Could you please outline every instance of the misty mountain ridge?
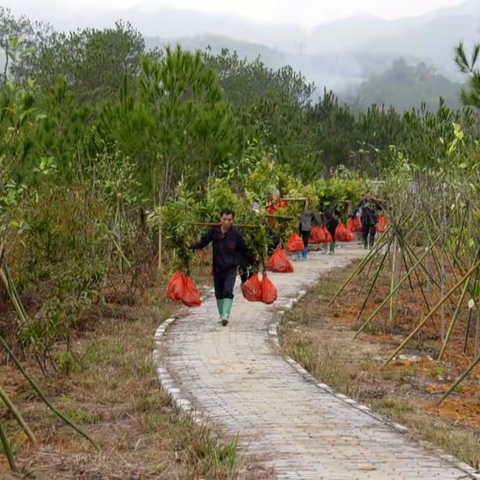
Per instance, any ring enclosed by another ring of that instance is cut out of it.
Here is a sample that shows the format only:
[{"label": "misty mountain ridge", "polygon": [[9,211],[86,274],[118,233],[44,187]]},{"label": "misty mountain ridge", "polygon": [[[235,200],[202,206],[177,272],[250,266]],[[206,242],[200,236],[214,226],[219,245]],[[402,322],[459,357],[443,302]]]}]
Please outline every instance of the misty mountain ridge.
[{"label": "misty mountain ridge", "polygon": [[460,88],[459,84],[453,87],[450,83],[464,81],[464,77],[458,73],[453,60],[453,48],[461,40],[469,46],[480,39],[480,0],[469,0],[457,6],[442,9],[419,16],[388,20],[369,14],[361,14],[322,24],[310,31],[295,25],[284,25],[262,24],[229,14],[205,13],[191,10],[166,7],[147,11],[140,5],[120,12],[113,10],[96,12],[89,9],[77,15],[60,15],[58,11],[49,13],[49,18],[41,18],[51,22],[56,29],[71,30],[78,28],[102,28],[109,27],[120,18],[129,22],[145,36],[148,49],[177,43],[190,50],[203,50],[209,47],[214,54],[226,48],[251,61],[260,56],[265,65],[275,69],[288,65],[304,74],[308,80],[316,84],[318,93],[322,92],[324,87],[338,91],[354,89],[371,77],[381,78],[382,74],[392,68],[399,58],[405,59],[408,65],[415,66],[421,63],[433,68],[451,82],[436,82],[447,86],[451,97],[452,88]]},{"label": "misty mountain ridge", "polygon": [[[189,48],[203,48],[223,41],[224,47],[238,51],[239,56],[251,59],[255,48],[269,67],[276,68],[286,61],[295,68],[300,67],[306,74],[313,69],[322,75],[333,69],[333,78],[337,75],[338,58],[344,58],[357,74],[348,78],[355,81],[364,78],[362,61],[356,59],[363,55],[369,55],[372,61],[379,60],[382,65],[384,57],[391,57],[390,65],[395,58],[402,57],[413,63],[426,62],[452,81],[461,81],[453,61],[453,48],[460,41],[464,41],[468,46],[479,40],[480,28],[480,8],[478,0],[470,0],[455,7],[446,8],[420,16],[403,18],[396,20],[387,20],[368,14],[357,15],[318,26],[309,33],[300,27],[260,25],[233,17],[222,17],[184,10],[164,9],[149,16],[148,23],[140,13],[141,9],[133,9],[124,18],[130,21],[146,35],[157,37],[156,44],[164,42],[179,43]],[[313,75],[313,79],[318,83],[319,75]],[[339,70],[348,70],[348,64]],[[163,33],[152,34],[154,30]],[[178,29],[176,18],[181,25]],[[324,65],[317,65],[320,60]]]}]

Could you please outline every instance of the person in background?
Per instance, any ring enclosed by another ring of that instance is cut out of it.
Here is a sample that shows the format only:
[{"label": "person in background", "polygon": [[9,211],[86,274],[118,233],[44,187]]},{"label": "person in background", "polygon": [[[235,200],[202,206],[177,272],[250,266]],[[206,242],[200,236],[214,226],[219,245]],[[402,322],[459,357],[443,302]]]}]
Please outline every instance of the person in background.
[{"label": "person in background", "polygon": [[332,243],[330,243],[329,248],[327,245],[327,251],[330,255],[334,255],[336,246],[335,235],[336,231],[339,224],[339,219],[341,218],[341,214],[335,204],[330,204],[326,209],[324,213],[325,225],[328,231],[332,238]]},{"label": "person in background", "polygon": [[[301,214],[300,219],[299,227],[299,231],[303,241],[304,245],[304,249],[301,255],[301,259],[306,262],[308,255],[308,247],[312,229],[313,225],[320,225],[320,220],[317,214],[312,211],[309,206],[309,202],[307,200],[305,208],[305,212]],[[295,262],[296,261],[300,260],[300,252],[297,252],[294,257]]]},{"label": "person in background", "polygon": [[256,263],[255,256],[247,246],[239,230],[233,226],[235,214],[231,209],[224,209],[221,213],[220,220],[222,225],[213,227],[203,236],[200,241],[189,246],[194,250],[201,250],[213,242],[213,273],[215,294],[219,315],[223,326],[227,326],[229,322],[234,296],[233,292],[235,285],[238,267],[243,256],[250,265]]},{"label": "person in background", "polygon": [[378,212],[382,210],[382,207],[379,201],[372,197],[372,193],[368,192],[364,199],[360,202],[355,210],[352,214],[353,218],[360,209],[361,211],[362,235],[365,249],[372,249],[375,243],[376,229],[379,219]]},{"label": "person in background", "polygon": [[288,202],[282,199],[281,198],[280,192],[277,188],[273,188],[270,192],[270,199],[267,204],[268,214],[273,215],[277,213],[280,210],[288,208]]}]

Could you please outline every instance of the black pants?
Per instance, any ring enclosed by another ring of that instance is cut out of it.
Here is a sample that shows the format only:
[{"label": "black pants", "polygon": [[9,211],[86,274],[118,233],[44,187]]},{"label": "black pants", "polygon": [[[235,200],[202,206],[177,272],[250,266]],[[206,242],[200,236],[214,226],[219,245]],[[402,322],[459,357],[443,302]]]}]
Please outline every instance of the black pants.
[{"label": "black pants", "polygon": [[[373,246],[373,245],[375,241],[376,231],[376,225],[372,225],[368,224],[362,224],[362,235],[364,243],[364,244],[368,246],[368,245]],[[370,241],[369,239],[370,236]]]},{"label": "black pants", "polygon": [[335,242],[335,236],[338,225],[338,222],[334,223],[327,225],[327,229],[332,238],[332,241]]},{"label": "black pants", "polygon": [[225,271],[214,271],[214,281],[215,297],[218,299],[233,299],[234,297],[233,291],[235,286],[237,272],[237,268],[235,267]]},{"label": "black pants", "polygon": [[305,249],[306,247],[307,249],[311,235],[311,231],[302,231],[301,234]]}]

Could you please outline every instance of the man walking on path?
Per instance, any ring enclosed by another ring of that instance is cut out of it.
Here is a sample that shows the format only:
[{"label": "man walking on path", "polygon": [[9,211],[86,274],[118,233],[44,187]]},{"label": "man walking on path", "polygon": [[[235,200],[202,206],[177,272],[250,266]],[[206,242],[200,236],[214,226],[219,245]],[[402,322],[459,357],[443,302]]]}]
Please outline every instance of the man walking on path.
[{"label": "man walking on path", "polygon": [[199,250],[205,248],[211,243],[213,243],[213,271],[215,295],[217,302],[218,311],[223,327],[228,325],[234,297],[233,291],[235,286],[237,271],[241,261],[242,256],[251,264],[255,264],[255,257],[245,243],[243,238],[239,230],[232,226],[235,215],[233,211],[229,209],[224,209],[221,213],[221,225],[213,227],[203,236],[200,241],[190,246],[191,249]]},{"label": "man walking on path", "polygon": [[325,210],[324,215],[325,221],[325,225],[328,231],[332,238],[332,241],[327,249],[327,251],[329,247],[329,254],[332,255],[335,253],[335,249],[336,245],[335,236],[336,231],[339,224],[339,218],[341,218],[341,214],[335,205],[331,205]]},{"label": "man walking on path", "polygon": [[362,233],[364,244],[364,249],[372,249],[375,241],[376,231],[376,227],[379,221],[378,212],[382,210],[382,207],[378,200],[374,199],[370,193],[367,193],[366,197],[361,201],[356,210],[352,214],[353,218],[361,208]]}]

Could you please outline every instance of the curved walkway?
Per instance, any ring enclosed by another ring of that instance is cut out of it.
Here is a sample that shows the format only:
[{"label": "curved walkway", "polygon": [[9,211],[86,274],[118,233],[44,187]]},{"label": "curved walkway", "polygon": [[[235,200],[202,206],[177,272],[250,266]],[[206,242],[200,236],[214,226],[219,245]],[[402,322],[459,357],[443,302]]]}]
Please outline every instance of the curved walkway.
[{"label": "curved walkway", "polygon": [[248,453],[265,456],[269,465],[273,466],[279,479],[314,479],[337,480],[356,479],[395,480],[480,478],[468,473],[466,465],[453,466],[454,459],[442,456],[427,444],[419,444],[361,406],[323,385],[319,385],[292,361],[285,360],[269,337],[269,327],[279,306],[288,306],[318,280],[320,274],[345,265],[364,254],[355,246],[348,245],[341,248],[334,257],[311,253],[308,262],[295,263],[295,274],[279,275],[272,274],[271,278],[279,290],[279,299],[275,307],[246,302],[239,291],[238,286],[230,324],[225,328],[218,325],[215,298],[208,298],[199,309],[192,310],[172,324],[166,335],[166,369],[174,380],[173,396],[178,400],[180,395],[187,399],[186,404],[191,404],[223,429],[226,433],[239,436],[240,444]]}]

